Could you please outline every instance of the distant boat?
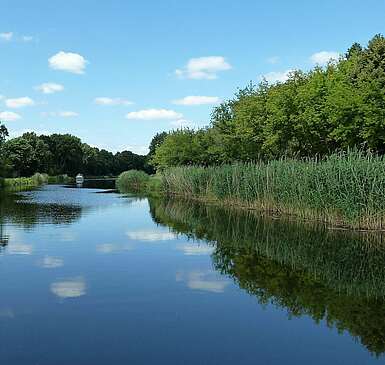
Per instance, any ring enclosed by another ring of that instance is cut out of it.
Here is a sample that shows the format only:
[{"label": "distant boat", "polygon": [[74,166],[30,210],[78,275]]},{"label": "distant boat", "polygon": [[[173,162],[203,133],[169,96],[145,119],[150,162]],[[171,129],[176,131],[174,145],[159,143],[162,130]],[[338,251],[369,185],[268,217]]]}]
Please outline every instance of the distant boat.
[{"label": "distant boat", "polygon": [[79,173],[79,174],[76,175],[76,184],[83,184],[84,182],[84,177],[83,175]]}]

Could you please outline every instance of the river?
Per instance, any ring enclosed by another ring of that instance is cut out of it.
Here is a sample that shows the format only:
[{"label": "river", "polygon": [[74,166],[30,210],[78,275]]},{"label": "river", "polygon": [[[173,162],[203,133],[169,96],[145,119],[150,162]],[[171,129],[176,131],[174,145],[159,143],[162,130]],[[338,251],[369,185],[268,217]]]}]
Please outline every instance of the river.
[{"label": "river", "polygon": [[380,235],[333,230],[307,223],[260,216],[253,212],[232,210],[185,201],[122,195],[92,183],[86,188],[50,185],[32,191],[0,197],[0,363],[5,365],[194,364],[350,364],[383,364],[385,359],[385,248]]}]

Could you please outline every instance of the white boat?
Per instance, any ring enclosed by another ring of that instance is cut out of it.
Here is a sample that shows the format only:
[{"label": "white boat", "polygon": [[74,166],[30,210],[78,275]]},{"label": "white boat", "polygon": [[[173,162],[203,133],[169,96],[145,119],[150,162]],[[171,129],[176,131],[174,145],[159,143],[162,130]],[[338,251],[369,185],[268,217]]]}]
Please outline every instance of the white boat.
[{"label": "white boat", "polygon": [[84,182],[84,177],[83,175],[79,173],[78,175],[77,173],[75,180],[76,178],[76,184],[83,184]]}]

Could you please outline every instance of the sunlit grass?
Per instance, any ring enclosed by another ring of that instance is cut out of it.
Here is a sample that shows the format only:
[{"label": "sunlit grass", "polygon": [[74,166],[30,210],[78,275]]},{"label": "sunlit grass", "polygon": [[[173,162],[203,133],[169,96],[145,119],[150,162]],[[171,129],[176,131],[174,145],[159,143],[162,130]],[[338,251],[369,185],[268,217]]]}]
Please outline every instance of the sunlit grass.
[{"label": "sunlit grass", "polygon": [[301,218],[321,220],[325,222],[357,228],[383,229],[384,225],[385,201],[385,159],[368,153],[356,152],[350,152],[343,154],[334,154],[323,160],[312,159],[304,160],[283,159],[264,163],[253,163],[226,165],[209,167],[176,167],[165,170],[162,175],[162,188],[168,193],[208,200],[212,200],[227,204],[235,204],[247,207],[280,213],[294,214]]}]

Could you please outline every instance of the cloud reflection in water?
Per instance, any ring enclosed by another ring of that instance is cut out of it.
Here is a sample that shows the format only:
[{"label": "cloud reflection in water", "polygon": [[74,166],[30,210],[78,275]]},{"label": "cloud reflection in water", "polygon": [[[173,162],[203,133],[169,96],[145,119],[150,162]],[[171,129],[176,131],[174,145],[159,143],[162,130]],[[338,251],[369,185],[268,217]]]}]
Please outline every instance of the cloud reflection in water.
[{"label": "cloud reflection in water", "polygon": [[78,278],[73,278],[62,281],[52,283],[50,287],[52,293],[61,298],[74,298],[82,296],[86,294],[86,285],[85,281],[83,277],[76,277]]},{"label": "cloud reflection in water", "polygon": [[186,274],[182,272],[176,272],[176,281],[179,282],[184,281],[191,290],[197,290],[206,291],[214,293],[223,293],[227,285],[228,286],[229,282],[217,276],[214,272],[206,271],[207,272],[199,271],[191,271]]}]

